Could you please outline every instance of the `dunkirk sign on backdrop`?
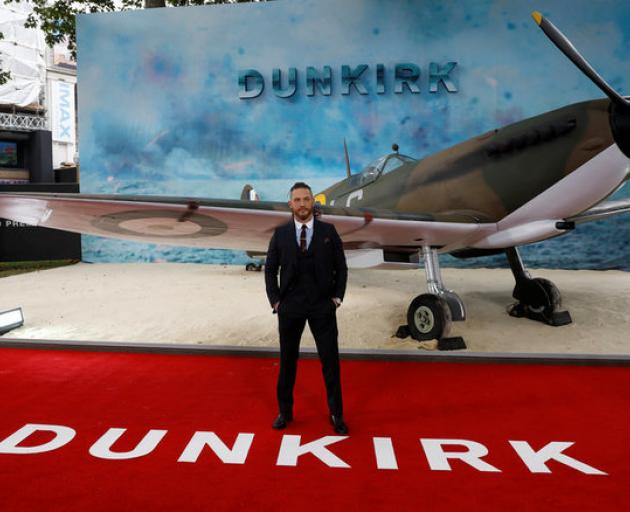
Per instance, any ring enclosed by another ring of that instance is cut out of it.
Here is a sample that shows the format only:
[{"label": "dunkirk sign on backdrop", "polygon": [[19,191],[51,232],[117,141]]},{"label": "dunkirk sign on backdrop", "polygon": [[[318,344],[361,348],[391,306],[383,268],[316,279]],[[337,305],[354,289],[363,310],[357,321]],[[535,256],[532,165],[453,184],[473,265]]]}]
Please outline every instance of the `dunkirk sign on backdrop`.
[{"label": "dunkirk sign on backdrop", "polygon": [[[333,79],[338,76],[338,85],[342,95],[348,95],[352,93],[367,95],[371,92],[379,95],[388,92],[387,81],[389,76],[393,76],[393,93],[400,94],[407,92],[418,95],[421,91],[421,68],[414,63],[398,63],[391,70],[381,63],[371,67],[365,63],[356,66],[342,65],[339,72],[333,73],[332,66],[324,66],[320,69],[310,66],[305,68],[305,91],[307,96],[330,96],[333,91]],[[450,75],[458,63],[450,62],[443,65],[431,61],[428,70],[427,90],[431,93],[437,93],[440,83],[450,94],[459,90]],[[292,98],[298,90],[299,74],[297,68],[291,66],[286,72],[279,68],[274,68],[271,75],[272,88],[275,95],[281,98]],[[238,71],[239,99],[251,99],[260,96],[265,89],[265,80],[263,74],[254,68]]]}]

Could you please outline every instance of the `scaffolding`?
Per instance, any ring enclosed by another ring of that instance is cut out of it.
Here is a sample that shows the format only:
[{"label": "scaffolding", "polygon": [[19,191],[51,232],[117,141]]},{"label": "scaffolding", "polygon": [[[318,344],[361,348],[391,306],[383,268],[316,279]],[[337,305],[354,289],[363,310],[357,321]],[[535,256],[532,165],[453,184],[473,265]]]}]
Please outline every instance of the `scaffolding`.
[{"label": "scaffolding", "polygon": [[43,115],[34,115],[22,113],[12,113],[0,112],[0,130],[30,131],[34,130],[47,129],[47,118]]}]

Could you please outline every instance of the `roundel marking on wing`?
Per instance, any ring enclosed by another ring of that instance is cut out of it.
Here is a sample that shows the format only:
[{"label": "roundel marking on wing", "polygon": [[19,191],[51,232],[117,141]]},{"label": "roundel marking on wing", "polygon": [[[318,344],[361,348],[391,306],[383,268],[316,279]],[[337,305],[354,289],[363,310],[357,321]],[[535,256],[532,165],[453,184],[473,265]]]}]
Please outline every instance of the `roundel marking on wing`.
[{"label": "roundel marking on wing", "polygon": [[181,218],[183,213],[170,210],[135,210],[119,212],[100,216],[91,222],[94,227],[107,232],[136,237],[159,238],[198,238],[221,235],[227,231],[227,225],[221,221],[211,216],[194,213],[187,213],[185,219]]}]

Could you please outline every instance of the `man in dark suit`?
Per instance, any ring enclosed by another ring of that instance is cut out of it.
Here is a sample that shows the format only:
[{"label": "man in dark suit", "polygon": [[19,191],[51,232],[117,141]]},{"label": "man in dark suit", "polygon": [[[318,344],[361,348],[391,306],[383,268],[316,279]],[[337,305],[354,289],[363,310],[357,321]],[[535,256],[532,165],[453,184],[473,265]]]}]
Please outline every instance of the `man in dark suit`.
[{"label": "man in dark suit", "polygon": [[[283,429],[293,418],[293,390],[295,382],[301,335],[307,321],[314,336],[325,382],[331,424],[336,432],[344,434],[349,432],[343,418],[336,317],[336,309],[340,306],[344,296],[347,278],[347,268],[341,240],[334,226],[314,218],[314,200],[311,189],[306,183],[298,182],[291,187],[289,205],[293,213],[293,219],[288,223],[277,228],[272,236],[266,258],[265,272],[266,290],[270,304],[278,315],[280,346],[280,367],[277,385],[277,394],[279,413],[272,426],[276,429]],[[280,269],[280,283],[278,286],[278,273]]]}]

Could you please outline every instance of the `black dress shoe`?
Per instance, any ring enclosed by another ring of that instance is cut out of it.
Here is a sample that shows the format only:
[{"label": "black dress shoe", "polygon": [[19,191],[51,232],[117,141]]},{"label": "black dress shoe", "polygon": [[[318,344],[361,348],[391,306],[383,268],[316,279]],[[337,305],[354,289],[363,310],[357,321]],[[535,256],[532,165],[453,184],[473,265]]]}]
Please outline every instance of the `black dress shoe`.
[{"label": "black dress shoe", "polygon": [[333,427],[334,431],[339,434],[348,434],[349,430],[342,417],[333,415],[330,415],[330,422]]},{"label": "black dress shoe", "polygon": [[293,418],[292,414],[286,414],[280,413],[276,418],[273,423],[272,426],[273,429],[282,429],[286,428],[287,424],[291,422]]}]

